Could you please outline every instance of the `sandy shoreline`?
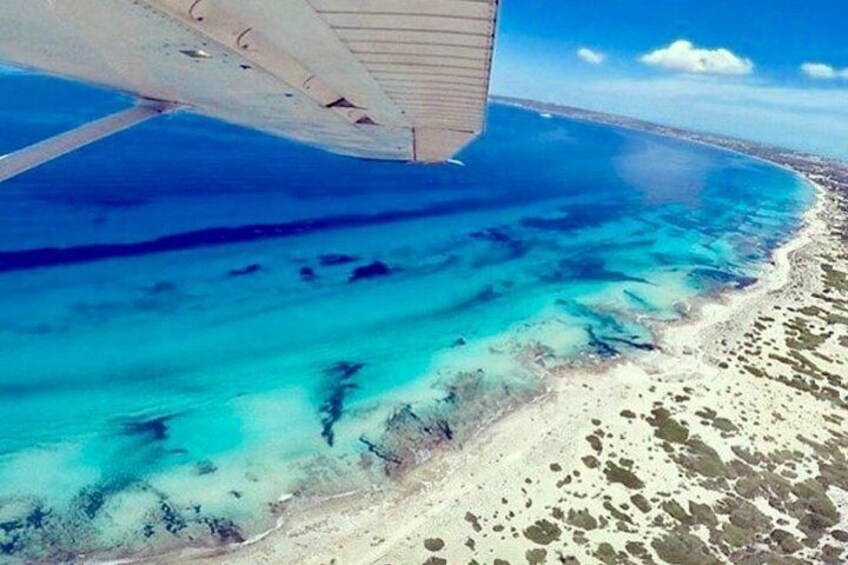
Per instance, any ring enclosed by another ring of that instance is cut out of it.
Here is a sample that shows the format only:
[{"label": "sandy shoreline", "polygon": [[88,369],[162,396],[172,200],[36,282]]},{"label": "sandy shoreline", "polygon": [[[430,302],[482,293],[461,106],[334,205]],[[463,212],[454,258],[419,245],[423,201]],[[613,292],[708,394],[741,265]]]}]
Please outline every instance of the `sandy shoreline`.
[{"label": "sandy shoreline", "polygon": [[458,563],[672,563],[767,562],[768,558],[797,562],[840,560],[841,548],[848,544],[848,435],[839,431],[848,417],[848,379],[840,379],[848,362],[848,325],[839,318],[841,308],[848,310],[848,286],[833,288],[834,276],[820,269],[825,256],[837,273],[848,272],[848,260],[835,226],[844,220],[839,194],[817,174],[793,168],[818,186],[817,200],[797,234],[776,251],[756,285],[698,305],[687,320],[662,327],[659,350],[615,362],[605,369],[550,369],[550,390],[483,429],[459,450],[449,448],[388,486],[324,500],[290,501],[277,530],[250,543],[204,556],[191,549],[156,560],[160,562],[191,560],[221,563],[337,563],[341,564]]}]

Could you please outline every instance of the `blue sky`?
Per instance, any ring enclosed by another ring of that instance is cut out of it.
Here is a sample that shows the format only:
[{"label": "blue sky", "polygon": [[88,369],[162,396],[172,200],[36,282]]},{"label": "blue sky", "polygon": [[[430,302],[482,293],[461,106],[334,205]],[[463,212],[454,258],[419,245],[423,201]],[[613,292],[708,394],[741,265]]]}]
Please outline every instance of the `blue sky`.
[{"label": "blue sky", "polygon": [[493,89],[494,93],[520,96],[624,114],[681,126],[717,132],[848,158],[848,4],[843,0],[666,0],[659,2],[627,0],[502,0]]},{"label": "blue sky", "polygon": [[737,136],[848,159],[848,27],[848,0],[517,0],[502,0],[492,93],[518,96],[634,116],[668,124]]}]

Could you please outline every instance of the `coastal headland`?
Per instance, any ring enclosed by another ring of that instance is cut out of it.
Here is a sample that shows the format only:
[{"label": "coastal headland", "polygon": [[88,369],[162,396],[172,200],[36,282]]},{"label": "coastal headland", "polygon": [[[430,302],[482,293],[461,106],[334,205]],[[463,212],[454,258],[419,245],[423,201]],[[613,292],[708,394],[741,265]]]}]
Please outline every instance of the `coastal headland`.
[{"label": "coastal headland", "polygon": [[[602,363],[549,364],[541,351],[523,350],[521,356],[539,376],[540,390],[521,395],[476,396],[474,379],[456,385],[456,397],[466,400],[475,425],[464,431],[443,429],[420,414],[399,414],[394,424],[396,435],[370,447],[375,460],[394,478],[386,485],[330,497],[293,496],[279,500],[279,528],[261,537],[214,552],[187,550],[158,559],[221,563],[440,564],[663,563],[681,565],[846,562],[848,554],[848,164],[751,143],[563,107],[508,99],[500,101],[537,111],[668,135],[744,153],[794,170],[817,187],[817,199],[797,234],[776,251],[755,285],[702,299],[679,323],[656,325],[657,347],[633,357]],[[500,409],[487,411],[484,399]]]}]

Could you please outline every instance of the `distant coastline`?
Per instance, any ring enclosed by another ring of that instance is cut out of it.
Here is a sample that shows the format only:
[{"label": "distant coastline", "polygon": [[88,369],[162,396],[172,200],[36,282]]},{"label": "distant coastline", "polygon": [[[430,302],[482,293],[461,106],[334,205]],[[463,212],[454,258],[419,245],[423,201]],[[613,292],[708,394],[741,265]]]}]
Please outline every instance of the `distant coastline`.
[{"label": "distant coastline", "polygon": [[771,145],[715,134],[697,132],[638,119],[562,105],[512,97],[491,96],[492,102],[516,106],[549,115],[556,115],[582,121],[607,125],[671,137],[724,149],[790,169],[815,182],[823,181],[827,189],[843,190],[848,184],[848,164],[838,159],[822,157],[812,154]]}]

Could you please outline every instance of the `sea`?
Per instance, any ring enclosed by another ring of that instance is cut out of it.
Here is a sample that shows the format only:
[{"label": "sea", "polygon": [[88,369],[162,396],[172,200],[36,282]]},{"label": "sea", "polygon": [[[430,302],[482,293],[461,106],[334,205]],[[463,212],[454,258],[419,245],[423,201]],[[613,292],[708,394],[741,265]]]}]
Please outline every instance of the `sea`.
[{"label": "sea", "polygon": [[[293,501],[374,485],[419,462],[421,451],[445,442],[461,449],[470,426],[533,395],[549,368],[643,354],[656,346],[656,325],[683,319],[696,300],[754,284],[776,248],[792,236],[815,197],[810,185],[788,170],[730,152],[675,139],[491,104],[486,133],[448,165],[432,166],[366,161],[342,157],[188,113],[156,119],[0,185],[0,561],[57,559],[80,555],[123,556],[177,547],[242,542],[283,521]],[[0,155],[130,105],[122,95],[49,77],[22,73],[0,77]]]}]

